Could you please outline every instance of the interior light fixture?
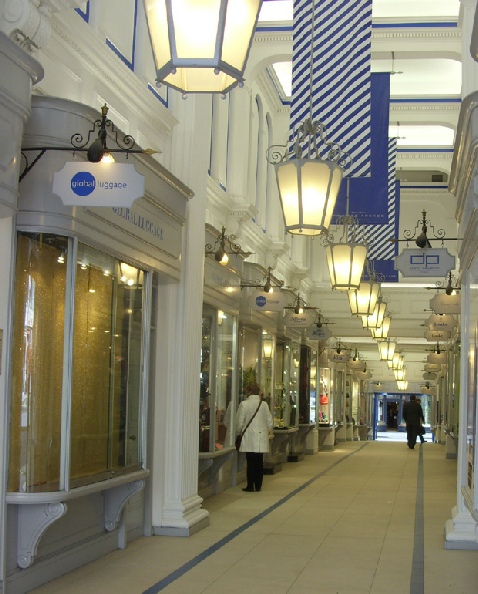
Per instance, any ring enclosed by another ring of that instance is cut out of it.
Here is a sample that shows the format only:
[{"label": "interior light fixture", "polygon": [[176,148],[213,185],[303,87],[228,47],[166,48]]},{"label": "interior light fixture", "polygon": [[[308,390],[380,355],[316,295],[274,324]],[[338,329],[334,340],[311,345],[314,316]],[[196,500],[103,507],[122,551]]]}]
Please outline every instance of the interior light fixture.
[{"label": "interior light fixture", "polygon": [[326,239],[326,257],[331,281],[332,289],[349,290],[358,289],[360,285],[360,281],[363,271],[367,253],[367,246],[364,242],[359,240],[358,233],[358,225],[356,219],[348,214],[349,206],[349,192],[350,180],[347,178],[347,184],[346,215],[339,220],[339,224],[343,224],[343,234],[339,242],[335,243],[329,234]]},{"label": "interior light fixture", "polygon": [[205,256],[214,255],[214,259],[223,266],[227,265],[229,261],[229,254],[241,255],[245,257],[251,256],[251,252],[244,252],[239,244],[233,242],[237,239],[234,235],[226,236],[225,233],[225,228],[223,225],[221,233],[216,240],[214,246],[211,244],[206,244],[205,249]]},{"label": "interior light fixture", "polygon": [[391,316],[386,313],[383,318],[383,322],[379,327],[375,328],[368,328],[371,330],[371,334],[374,339],[387,339],[390,328],[391,322]]},{"label": "interior light fixture", "polygon": [[315,22],[315,0],[313,0],[311,9],[306,12],[310,15],[311,40],[309,45],[310,51],[309,79],[310,83],[309,94],[310,104],[307,117],[297,128],[291,131],[289,143],[285,146],[274,145],[267,150],[267,161],[274,165],[283,213],[286,233],[313,236],[327,233],[330,225],[344,170],[350,166],[350,156],[342,150],[339,145],[327,139],[325,126],[319,121],[313,121],[313,87],[314,49],[316,45],[314,35],[316,31]]},{"label": "interior light fixture", "polygon": [[371,329],[380,327],[383,323],[385,316],[387,305],[382,299],[382,297],[379,297],[374,309],[373,313],[369,316],[362,316],[362,327]]},{"label": "interior light fixture", "polygon": [[392,361],[396,346],[396,342],[389,339],[378,341],[378,345],[379,355],[381,361]]},{"label": "interior light fixture", "polygon": [[269,359],[272,357],[273,347],[273,339],[270,337],[265,337],[263,336],[262,342],[263,348],[264,358]]},{"label": "interior light fixture", "polygon": [[250,282],[241,282],[241,289],[246,287],[263,288],[263,291],[267,293],[273,293],[274,287],[280,288],[284,286],[284,281],[277,279],[272,273],[272,267],[268,267],[265,277],[262,281]]},{"label": "interior light fixture", "polygon": [[368,280],[362,278],[359,287],[348,291],[348,295],[351,314],[355,316],[367,316],[372,314],[378,299],[380,292],[380,283],[376,279],[373,270]]},{"label": "interior light fixture", "polygon": [[407,390],[408,386],[408,381],[406,380],[401,380],[397,381],[397,388],[400,390]]},{"label": "interior light fixture", "polygon": [[217,0],[213,2],[209,0],[144,0],[144,4],[155,64],[158,85],[165,84],[184,93],[226,93],[237,85],[242,86],[244,74],[253,36],[263,0]]}]

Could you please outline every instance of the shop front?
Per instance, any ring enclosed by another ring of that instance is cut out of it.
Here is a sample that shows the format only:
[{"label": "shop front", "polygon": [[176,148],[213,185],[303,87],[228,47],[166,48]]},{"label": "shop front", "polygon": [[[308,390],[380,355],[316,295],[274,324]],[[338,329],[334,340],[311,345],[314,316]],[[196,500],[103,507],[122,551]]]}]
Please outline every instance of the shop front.
[{"label": "shop front", "polygon": [[140,153],[128,156],[145,182],[144,196],[131,201],[131,206],[110,206],[87,206],[66,204],[52,189],[53,176],[71,161],[80,166],[86,154],[56,149],[66,146],[73,132],[89,130],[99,116],[95,111],[80,104],[53,98],[33,97],[32,117],[25,129],[24,146],[49,147],[20,183],[16,227],[12,332],[3,337],[10,365],[9,455],[7,505],[7,569],[11,577],[12,593],[54,577],[48,559],[55,555],[58,575],[116,548],[124,548],[130,540],[151,531],[147,510],[154,505],[144,491],[155,463],[148,456],[148,410],[154,405],[156,381],[155,352],[170,348],[155,335],[155,322],[162,314],[157,291],[162,282],[177,283],[180,275],[182,236],[187,200],[192,194],[150,157]]}]

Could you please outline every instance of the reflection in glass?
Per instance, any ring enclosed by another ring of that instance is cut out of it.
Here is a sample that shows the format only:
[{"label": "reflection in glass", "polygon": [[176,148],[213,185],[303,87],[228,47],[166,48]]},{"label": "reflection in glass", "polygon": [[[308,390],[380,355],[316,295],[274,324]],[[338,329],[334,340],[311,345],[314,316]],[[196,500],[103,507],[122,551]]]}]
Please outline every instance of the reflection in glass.
[{"label": "reflection in glass", "polygon": [[[9,490],[19,492],[52,491],[92,483],[141,467],[142,352],[143,296],[143,272],[89,247],[78,245],[76,263],[72,261],[73,240],[48,234],[19,233],[17,242],[16,283],[13,341],[11,424],[10,441]],[[72,344],[65,344],[65,338],[72,335]],[[69,306],[74,300],[74,310]]]},{"label": "reflection in glass", "polygon": [[19,233],[17,242],[13,342],[11,417],[10,424],[10,456],[8,490],[14,492],[30,492],[60,489],[61,420],[64,337],[64,323],[68,242],[66,238],[45,234],[31,234]]},{"label": "reflection in glass", "polygon": [[73,486],[92,482],[92,477],[106,473],[116,473],[127,467],[140,465],[140,416],[141,360],[143,302],[143,271],[85,246],[79,245],[76,277],[73,356],[71,430],[71,478]]}]

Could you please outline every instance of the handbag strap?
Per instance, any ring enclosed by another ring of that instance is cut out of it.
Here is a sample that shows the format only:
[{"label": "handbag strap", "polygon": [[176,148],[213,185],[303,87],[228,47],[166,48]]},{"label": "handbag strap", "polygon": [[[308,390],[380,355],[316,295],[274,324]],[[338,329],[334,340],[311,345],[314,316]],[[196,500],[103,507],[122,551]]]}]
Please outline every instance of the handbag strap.
[{"label": "handbag strap", "polygon": [[258,406],[254,413],[254,414],[248,422],[241,434],[241,438],[243,436],[249,426],[259,410],[260,407],[262,403],[262,399],[261,398]]}]

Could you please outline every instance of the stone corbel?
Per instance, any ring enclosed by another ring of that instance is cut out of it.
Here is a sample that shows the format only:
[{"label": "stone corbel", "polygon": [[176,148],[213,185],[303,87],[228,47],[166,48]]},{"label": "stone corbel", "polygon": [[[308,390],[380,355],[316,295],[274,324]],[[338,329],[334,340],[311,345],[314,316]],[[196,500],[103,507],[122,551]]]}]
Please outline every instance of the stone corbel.
[{"label": "stone corbel", "polygon": [[107,532],[111,532],[117,528],[118,526],[122,511],[129,499],[144,488],[144,480],[138,480],[136,481],[124,484],[104,492],[105,514],[105,529]]},{"label": "stone corbel", "polygon": [[43,503],[18,506],[18,533],[17,556],[17,564],[20,568],[24,569],[30,566],[33,562],[37,552],[38,543],[42,536],[49,526],[62,517],[67,512],[67,508],[66,504],[62,502],[56,503]]}]

